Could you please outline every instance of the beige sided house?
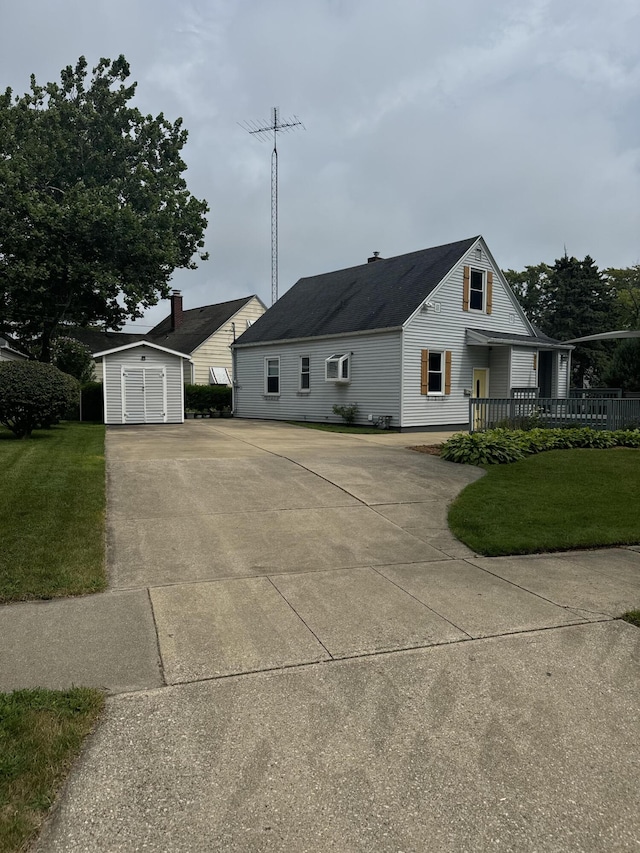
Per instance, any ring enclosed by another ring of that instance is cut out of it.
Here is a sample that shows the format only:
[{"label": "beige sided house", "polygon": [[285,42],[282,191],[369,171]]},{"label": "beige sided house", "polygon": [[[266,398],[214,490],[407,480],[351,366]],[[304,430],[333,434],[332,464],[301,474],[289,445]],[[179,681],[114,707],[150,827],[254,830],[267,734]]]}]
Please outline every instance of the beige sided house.
[{"label": "beige sided house", "polygon": [[192,361],[184,361],[185,383],[202,384],[230,384],[232,377],[232,358],[230,345],[266,312],[266,307],[258,297],[254,295],[217,304],[184,310],[181,292],[174,290],[171,296],[171,313],[145,336],[146,340],[175,351],[189,355]]}]

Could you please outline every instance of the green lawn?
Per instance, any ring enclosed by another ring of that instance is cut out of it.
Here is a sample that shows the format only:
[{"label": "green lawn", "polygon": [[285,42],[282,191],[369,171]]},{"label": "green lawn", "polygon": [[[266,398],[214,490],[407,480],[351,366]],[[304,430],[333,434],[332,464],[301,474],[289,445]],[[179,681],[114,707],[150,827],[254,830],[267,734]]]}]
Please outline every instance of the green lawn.
[{"label": "green lawn", "polygon": [[640,449],[617,448],[604,450],[588,449],[557,450],[534,455],[512,464],[488,466],[486,476],[464,489],[450,508],[449,525],[456,536],[475,551],[488,556],[530,553],[569,549],[640,543]]},{"label": "green lawn", "polygon": [[87,734],[91,731],[103,707],[104,697],[100,691],[80,688],[67,691],[25,690],[0,695],[0,853],[13,853],[25,849],[27,842],[38,830]]},{"label": "green lawn", "polygon": [[335,423],[320,423],[308,422],[286,421],[291,425],[324,431],[339,433],[362,434],[383,434],[386,432],[399,432],[394,428],[387,430],[383,430],[379,428]]},{"label": "green lawn", "polygon": [[104,562],[105,526],[104,426],[66,422],[51,429],[36,431],[30,439],[16,440],[10,432],[0,428],[0,470],[2,474],[0,495],[0,602],[81,594],[103,590],[106,586]]}]

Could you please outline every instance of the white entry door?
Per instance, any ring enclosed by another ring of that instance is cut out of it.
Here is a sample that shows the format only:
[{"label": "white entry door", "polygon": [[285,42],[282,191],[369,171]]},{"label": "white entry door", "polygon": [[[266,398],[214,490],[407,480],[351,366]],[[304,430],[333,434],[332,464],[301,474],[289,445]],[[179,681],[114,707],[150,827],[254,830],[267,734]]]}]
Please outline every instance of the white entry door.
[{"label": "white entry door", "polygon": [[143,368],[122,368],[122,387],[123,423],[161,423],[166,422],[166,373],[164,367],[147,367]]}]

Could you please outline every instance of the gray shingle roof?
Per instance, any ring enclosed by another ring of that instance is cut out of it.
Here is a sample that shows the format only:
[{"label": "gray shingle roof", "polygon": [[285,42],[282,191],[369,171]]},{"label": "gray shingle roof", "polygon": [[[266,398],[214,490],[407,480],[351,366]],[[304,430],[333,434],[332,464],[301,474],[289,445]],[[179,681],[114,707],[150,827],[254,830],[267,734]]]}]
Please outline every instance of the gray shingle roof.
[{"label": "gray shingle roof", "polygon": [[105,331],[97,329],[80,327],[74,327],[64,328],[59,329],[62,336],[73,338],[83,344],[89,349],[91,353],[108,350],[144,339],[145,335],[141,334],[127,333],[111,331]]},{"label": "gray shingle roof", "polygon": [[286,293],[237,340],[240,345],[246,344],[389,328],[401,326],[452,268],[465,254],[478,238],[474,237],[465,240],[328,273],[302,278]]},{"label": "gray shingle roof", "polygon": [[181,324],[175,331],[171,331],[171,316],[169,315],[153,328],[146,336],[148,340],[176,351],[191,354],[209,337],[236,314],[253,297],[249,296],[227,302],[185,310]]}]

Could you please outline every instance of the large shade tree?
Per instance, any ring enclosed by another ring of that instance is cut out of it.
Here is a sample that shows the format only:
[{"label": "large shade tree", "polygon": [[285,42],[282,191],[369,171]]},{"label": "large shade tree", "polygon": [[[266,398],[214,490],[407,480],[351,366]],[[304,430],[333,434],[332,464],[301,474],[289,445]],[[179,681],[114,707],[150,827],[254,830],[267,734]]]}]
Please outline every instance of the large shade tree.
[{"label": "large shade tree", "polygon": [[32,349],[40,360],[50,361],[53,339],[69,324],[100,324],[116,330],[127,320],[142,316],[143,310],[169,294],[169,279],[175,268],[196,268],[195,258],[205,259],[203,236],[206,225],[207,203],[190,194],[183,176],[186,166],[180,154],[188,138],[181,119],[171,122],[163,116],[144,115],[131,104],[137,84],[127,84],[131,69],[123,55],[115,61],[102,58],[90,76],[85,58],[61,71],[61,82],[39,85],[32,75],[29,93],[15,98],[9,88],[0,98],[0,332],[11,332]]}]

